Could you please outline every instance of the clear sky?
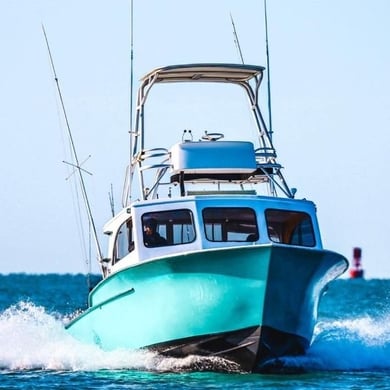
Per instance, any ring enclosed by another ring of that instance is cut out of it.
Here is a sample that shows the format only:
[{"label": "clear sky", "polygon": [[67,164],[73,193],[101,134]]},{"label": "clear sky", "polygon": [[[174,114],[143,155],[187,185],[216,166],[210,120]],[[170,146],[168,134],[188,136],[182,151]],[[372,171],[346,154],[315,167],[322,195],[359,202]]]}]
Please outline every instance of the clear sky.
[{"label": "clear sky", "polygon": [[[40,23],[45,24],[80,161],[91,155],[84,167],[94,174],[85,178],[100,237],[103,225],[111,216],[108,192],[113,185],[116,208],[119,208],[124,172],[128,157],[130,54],[130,0],[2,0],[0,4],[0,127],[1,131],[0,154],[0,213],[1,273],[20,272],[36,273],[59,272],[84,272],[87,255],[81,244],[71,179],[67,180],[69,169],[62,161],[69,160],[68,144]],[[268,0],[269,36],[271,68],[274,142],[289,185],[298,188],[297,198],[307,198],[316,202],[324,246],[351,258],[353,246],[363,248],[363,264],[368,277],[390,278],[390,225],[388,168],[390,164],[390,72],[389,25],[390,5],[389,0]],[[200,0],[193,2],[178,0],[134,0],[134,81],[155,67],[173,64],[199,62],[239,62],[230,20],[233,15],[246,63],[266,65],[263,8],[261,0]],[[212,131],[224,132],[222,127]],[[93,271],[98,269],[93,260]]]}]

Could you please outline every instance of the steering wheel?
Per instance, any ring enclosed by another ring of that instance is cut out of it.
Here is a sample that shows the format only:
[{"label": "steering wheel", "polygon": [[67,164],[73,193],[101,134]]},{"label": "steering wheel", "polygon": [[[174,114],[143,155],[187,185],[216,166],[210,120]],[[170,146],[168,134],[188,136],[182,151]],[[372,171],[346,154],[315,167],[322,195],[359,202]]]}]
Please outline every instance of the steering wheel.
[{"label": "steering wheel", "polygon": [[216,141],[220,139],[224,138],[224,134],[220,133],[208,133],[206,130],[205,133],[201,138],[206,141]]}]

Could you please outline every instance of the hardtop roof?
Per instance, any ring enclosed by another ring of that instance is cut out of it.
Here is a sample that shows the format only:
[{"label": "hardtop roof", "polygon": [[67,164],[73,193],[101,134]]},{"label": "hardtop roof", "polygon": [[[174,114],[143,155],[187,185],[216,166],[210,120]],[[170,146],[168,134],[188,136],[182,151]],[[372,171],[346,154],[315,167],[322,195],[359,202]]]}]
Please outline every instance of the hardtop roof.
[{"label": "hardtop roof", "polygon": [[141,80],[144,82],[152,78],[154,82],[178,82],[183,81],[188,82],[195,81],[199,82],[203,81],[218,82],[245,82],[259,75],[261,76],[265,68],[261,66],[241,64],[209,63],[200,63],[198,64],[190,64],[174,65],[157,68],[145,75]]}]

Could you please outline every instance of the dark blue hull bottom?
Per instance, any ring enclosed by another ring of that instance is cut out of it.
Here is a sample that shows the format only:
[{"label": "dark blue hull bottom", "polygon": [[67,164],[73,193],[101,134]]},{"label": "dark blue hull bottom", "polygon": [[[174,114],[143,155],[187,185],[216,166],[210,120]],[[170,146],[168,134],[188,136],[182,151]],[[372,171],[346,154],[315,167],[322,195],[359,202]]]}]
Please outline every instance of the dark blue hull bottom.
[{"label": "dark blue hull bottom", "polygon": [[278,359],[285,356],[295,356],[304,354],[309,345],[309,341],[299,336],[284,333],[265,326],[262,327],[252,327],[237,331],[214,335],[207,335],[173,341],[152,346],[149,348],[165,356],[181,358],[192,355],[223,358],[235,364],[240,371],[249,372],[270,373],[284,371]]}]

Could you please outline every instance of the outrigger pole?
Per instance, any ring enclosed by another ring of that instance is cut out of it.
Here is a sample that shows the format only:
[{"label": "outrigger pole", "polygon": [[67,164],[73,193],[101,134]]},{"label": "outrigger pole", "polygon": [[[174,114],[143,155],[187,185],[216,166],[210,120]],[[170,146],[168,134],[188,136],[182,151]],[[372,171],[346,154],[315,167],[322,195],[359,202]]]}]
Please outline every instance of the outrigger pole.
[{"label": "outrigger pole", "polygon": [[273,129],[272,128],[272,120],[271,99],[271,90],[270,71],[269,52],[268,35],[268,31],[267,10],[267,2],[268,1],[264,0],[264,14],[265,24],[266,46],[266,50],[267,72],[267,82],[268,100],[268,104],[269,126],[269,135],[272,142]]},{"label": "outrigger pole", "polygon": [[133,83],[134,75],[133,77],[134,69],[134,63],[133,65],[134,59],[134,51],[133,30],[133,0],[131,0],[131,29],[130,33],[131,35],[130,37],[131,41],[131,45],[130,62],[131,60],[130,67],[130,118],[130,129],[132,132],[133,128]]},{"label": "outrigger pole", "polygon": [[124,207],[129,204],[130,192],[131,180],[132,182],[133,168],[132,154],[133,146],[133,138],[135,133],[133,127],[133,99],[134,95],[133,90],[134,68],[134,43],[133,34],[134,36],[133,0],[131,0],[130,5],[130,20],[131,24],[130,29],[130,44],[131,48],[130,53],[130,106],[129,113],[130,111],[129,130],[129,160],[128,167],[126,172],[124,185],[122,199],[122,206]]},{"label": "outrigger pole", "polygon": [[75,168],[78,173],[79,177],[81,190],[86,208],[89,222],[91,226],[96,248],[99,264],[100,262],[103,272],[103,258],[98,238],[95,224],[86,190],[86,189],[82,172],[83,170],[80,165],[72,134],[66,111],[58,78],[56,72],[47,36],[45,29],[42,23],[42,28],[47,47],[51,65],[57,90],[59,96],[64,117],[74,159],[75,164],[71,164]]}]

